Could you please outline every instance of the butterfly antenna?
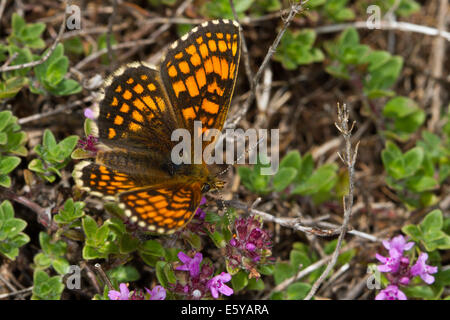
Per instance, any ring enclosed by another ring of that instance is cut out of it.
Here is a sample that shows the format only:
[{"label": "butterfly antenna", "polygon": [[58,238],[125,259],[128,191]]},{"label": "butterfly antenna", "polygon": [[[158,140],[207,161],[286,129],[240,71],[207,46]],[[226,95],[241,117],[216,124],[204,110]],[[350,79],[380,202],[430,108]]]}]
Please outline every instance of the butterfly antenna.
[{"label": "butterfly antenna", "polygon": [[225,216],[226,214],[228,221],[228,223],[231,224],[231,219],[229,215],[228,214],[228,209],[225,203],[224,197],[223,196],[223,192],[219,189],[217,189],[218,195],[219,200],[222,206],[222,209]]},{"label": "butterfly antenna", "polygon": [[233,165],[239,162],[242,158],[246,156],[247,152],[249,154],[252,150],[256,148],[265,138],[264,136],[258,140],[253,146],[249,147],[248,151],[245,152],[238,157],[236,161],[232,164],[228,164],[226,168],[217,174],[216,176],[220,176],[228,172]]}]

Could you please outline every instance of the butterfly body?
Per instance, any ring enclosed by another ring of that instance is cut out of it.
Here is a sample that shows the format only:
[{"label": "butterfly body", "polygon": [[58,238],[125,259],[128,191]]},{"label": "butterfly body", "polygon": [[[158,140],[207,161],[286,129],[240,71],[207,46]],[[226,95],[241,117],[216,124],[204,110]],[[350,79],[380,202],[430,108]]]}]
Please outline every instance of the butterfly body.
[{"label": "butterfly body", "polygon": [[[195,138],[211,129],[222,130],[235,85],[240,55],[239,25],[233,20],[215,20],[196,27],[172,45],[157,69],[140,63],[133,63],[119,69],[107,80],[103,96],[100,102],[97,122],[99,139],[101,146],[94,162],[83,161],[75,166],[74,176],[77,186],[95,196],[99,196],[109,201],[117,201],[131,221],[148,230],[163,234],[169,234],[184,226],[193,216],[200,202],[202,193],[212,189],[223,187],[224,182],[219,180],[210,171],[204,161],[198,164],[194,162],[177,164],[171,157],[171,152],[178,142],[171,139],[175,129],[184,129],[190,134],[192,147]],[[201,121],[202,132],[195,132],[194,121]],[[202,151],[215,140],[202,143]]]}]

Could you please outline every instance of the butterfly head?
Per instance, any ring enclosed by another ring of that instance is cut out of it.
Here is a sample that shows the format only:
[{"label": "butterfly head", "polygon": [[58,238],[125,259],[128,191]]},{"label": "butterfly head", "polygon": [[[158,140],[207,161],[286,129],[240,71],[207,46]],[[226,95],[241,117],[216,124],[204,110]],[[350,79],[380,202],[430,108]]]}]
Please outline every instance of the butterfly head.
[{"label": "butterfly head", "polygon": [[209,176],[207,179],[207,181],[203,184],[202,189],[202,193],[205,193],[211,190],[223,189],[225,182],[221,180],[220,180],[213,176]]}]

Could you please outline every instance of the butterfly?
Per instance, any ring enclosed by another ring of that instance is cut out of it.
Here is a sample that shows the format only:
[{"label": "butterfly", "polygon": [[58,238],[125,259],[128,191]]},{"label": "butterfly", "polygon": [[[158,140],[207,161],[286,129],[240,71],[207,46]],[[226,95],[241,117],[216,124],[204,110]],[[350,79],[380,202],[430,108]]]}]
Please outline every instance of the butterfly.
[{"label": "butterfly", "polygon": [[[210,129],[222,130],[227,115],[236,81],[240,57],[241,43],[239,32],[239,24],[235,21],[223,19],[206,22],[196,27],[172,44],[159,66],[154,67],[141,63],[131,63],[119,69],[105,82],[104,93],[100,99],[96,131],[101,145],[94,161],[83,161],[77,164],[73,174],[77,187],[105,200],[117,202],[130,220],[146,230],[162,234],[170,234],[186,225],[192,218],[201,201],[202,194],[210,190],[222,188],[224,183],[211,173],[203,159],[200,164],[175,164],[171,158],[171,152],[177,142],[171,140],[172,131],[185,128],[191,135],[192,139]],[[202,132],[194,132],[194,121],[201,121]],[[202,149],[216,141],[202,142]]]}]

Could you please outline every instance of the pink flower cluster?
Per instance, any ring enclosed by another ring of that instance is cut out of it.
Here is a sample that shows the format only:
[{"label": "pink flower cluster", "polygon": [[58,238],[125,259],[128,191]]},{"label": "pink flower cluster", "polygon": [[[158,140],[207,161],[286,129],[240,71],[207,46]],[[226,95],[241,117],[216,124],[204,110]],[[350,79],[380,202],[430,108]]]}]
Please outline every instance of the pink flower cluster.
[{"label": "pink flower cluster", "polygon": [[389,241],[383,241],[383,246],[389,251],[389,256],[385,257],[377,253],[376,257],[382,264],[377,266],[379,271],[386,274],[390,284],[376,296],[375,300],[407,300],[406,295],[400,290],[399,286],[407,286],[413,277],[418,276],[427,284],[432,284],[435,280],[432,275],[438,271],[437,267],[425,264],[428,258],[428,254],[424,252],[420,253],[415,264],[411,266],[409,257],[405,255],[405,252],[413,248],[415,242],[407,242],[405,238],[401,235],[393,238]]},{"label": "pink flower cluster", "polygon": [[181,271],[187,271],[185,279],[179,281],[169,289],[176,294],[181,295],[185,299],[199,300],[210,295],[215,299],[219,298],[219,294],[229,296],[234,293],[232,289],[225,284],[231,280],[231,275],[227,273],[223,272],[213,277],[214,269],[211,265],[204,263],[202,265],[203,257],[201,253],[195,253],[192,257],[182,252],[179,252],[178,257],[183,264],[175,269]]}]

